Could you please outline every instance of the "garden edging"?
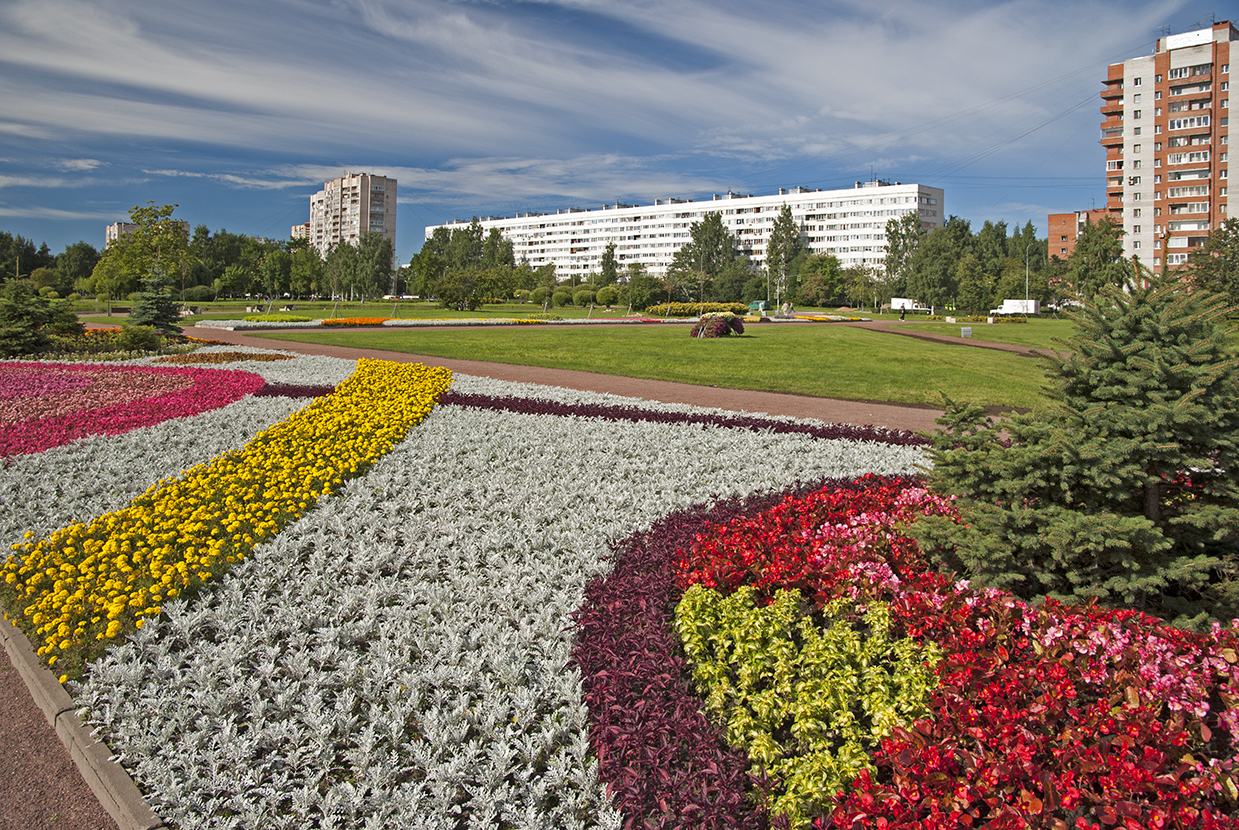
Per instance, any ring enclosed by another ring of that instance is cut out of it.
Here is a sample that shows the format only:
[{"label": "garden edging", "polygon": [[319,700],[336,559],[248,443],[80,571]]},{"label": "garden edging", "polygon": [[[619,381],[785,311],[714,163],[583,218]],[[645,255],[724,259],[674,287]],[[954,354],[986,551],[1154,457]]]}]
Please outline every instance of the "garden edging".
[{"label": "garden edging", "polygon": [[95,738],[77,715],[71,698],[53,674],[39,663],[27,638],[7,620],[0,618],[0,637],[12,663],[24,681],[35,703],[42,711],[69,752],[83,779],[121,830],[155,830],[166,826],[144,800],[136,785],[120,765],[112,759],[112,753],[107,746]]}]

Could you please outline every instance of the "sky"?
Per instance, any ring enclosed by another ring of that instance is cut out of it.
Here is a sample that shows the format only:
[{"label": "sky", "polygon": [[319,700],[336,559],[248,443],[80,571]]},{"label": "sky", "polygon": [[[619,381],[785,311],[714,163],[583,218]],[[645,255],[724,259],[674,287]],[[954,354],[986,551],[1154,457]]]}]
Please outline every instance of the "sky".
[{"label": "sky", "polygon": [[425,226],[468,217],[646,203],[662,198],[709,199],[712,193],[771,194],[781,187],[841,188],[875,178],[944,188],[945,213],[972,221],[1032,222],[1044,237],[1047,214],[1104,205],[1104,154],[1099,144],[1099,93],[1108,64],[1153,52],[1158,36],[1209,27],[1227,8],[1198,0],[892,0],[879,4],[857,0],[524,0],[0,0],[0,230],[47,243],[54,253],[81,239],[102,249],[105,226],[148,202],[179,205],[173,217],[210,228],[284,240],[291,225],[309,221],[309,198],[330,178],[363,171],[398,179],[397,256],[404,263],[422,247]]}]

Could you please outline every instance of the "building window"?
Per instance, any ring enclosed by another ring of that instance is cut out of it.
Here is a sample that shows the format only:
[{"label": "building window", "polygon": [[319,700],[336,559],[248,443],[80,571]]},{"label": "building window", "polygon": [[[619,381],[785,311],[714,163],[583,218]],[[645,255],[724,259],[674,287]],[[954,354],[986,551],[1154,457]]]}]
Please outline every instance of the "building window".
[{"label": "building window", "polygon": [[1163,78],[1161,74],[1156,74],[1155,77],[1155,83],[1161,84]]},{"label": "building window", "polygon": [[1133,85],[1136,86],[1140,86],[1142,83],[1142,79],[1141,77],[1137,77],[1133,79]]},{"label": "building window", "polygon": [[[1141,135],[1141,127],[1133,127],[1133,135]],[[1156,131],[1160,133],[1160,125],[1156,127]]]},{"label": "building window", "polygon": [[1141,168],[1141,160],[1137,159],[1135,160],[1134,160],[1132,165],[1133,169],[1137,169]]},{"label": "building window", "polygon": [[1162,92],[1160,91],[1155,91],[1155,100],[1161,100],[1162,98]]},{"label": "building window", "polygon": [[1137,144],[1133,146],[1133,152],[1138,153],[1140,153],[1142,145],[1138,144]]},{"label": "building window", "polygon": [[1133,113],[1133,117],[1136,119],[1140,119],[1142,116],[1142,111],[1140,110],[1134,110]]},{"label": "building window", "polygon": [[1132,215],[1135,218],[1139,218],[1141,214],[1140,208],[1139,210],[1138,208],[1133,210]]},{"label": "building window", "polygon": [[1138,240],[1133,240],[1132,245],[1133,249],[1137,249],[1140,248],[1140,241]]},{"label": "building window", "polygon": [[1132,229],[1133,234],[1137,234],[1141,233],[1141,225],[1133,225],[1133,231]]}]

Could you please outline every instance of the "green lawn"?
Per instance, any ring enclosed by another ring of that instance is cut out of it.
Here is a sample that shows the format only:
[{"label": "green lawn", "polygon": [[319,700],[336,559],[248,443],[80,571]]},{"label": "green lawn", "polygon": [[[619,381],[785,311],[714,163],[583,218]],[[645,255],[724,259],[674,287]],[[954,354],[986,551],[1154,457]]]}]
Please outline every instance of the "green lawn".
[{"label": "green lawn", "polygon": [[937,403],[934,394],[941,391],[953,399],[998,406],[1034,407],[1044,375],[1037,359],[990,350],[939,344],[835,325],[750,324],[745,336],[705,340],[689,338],[687,326],[641,326],[605,328],[531,327],[463,330],[287,331],[256,334],[264,338],[384,350],[441,357],[569,369],[703,385],[784,392],[851,399],[914,403]]},{"label": "green lawn", "polygon": [[1061,348],[1052,339],[1069,340],[1074,330],[1074,324],[1066,318],[1057,319],[1031,318],[1028,323],[987,324],[983,323],[946,323],[942,322],[902,323],[899,329],[947,335],[960,336],[962,327],[971,327],[973,339],[989,342],[1026,346],[1042,349],[1052,349]]}]

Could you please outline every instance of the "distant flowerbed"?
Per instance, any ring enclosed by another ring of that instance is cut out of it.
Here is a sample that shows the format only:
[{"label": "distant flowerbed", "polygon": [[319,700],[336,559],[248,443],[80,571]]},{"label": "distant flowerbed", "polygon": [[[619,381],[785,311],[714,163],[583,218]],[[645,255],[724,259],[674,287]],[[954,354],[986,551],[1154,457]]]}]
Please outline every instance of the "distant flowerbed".
[{"label": "distant flowerbed", "polygon": [[223,406],[263,387],[263,378],[249,373],[219,370],[44,363],[0,362],[0,457],[39,452],[91,434],[112,435],[177,417],[195,414]]},{"label": "distant flowerbed", "polygon": [[199,352],[181,355],[173,355],[157,358],[151,361],[156,364],[194,365],[205,364],[219,364],[243,361],[268,362],[293,359],[291,355],[275,353],[264,353],[229,351],[215,351],[213,352]]}]

